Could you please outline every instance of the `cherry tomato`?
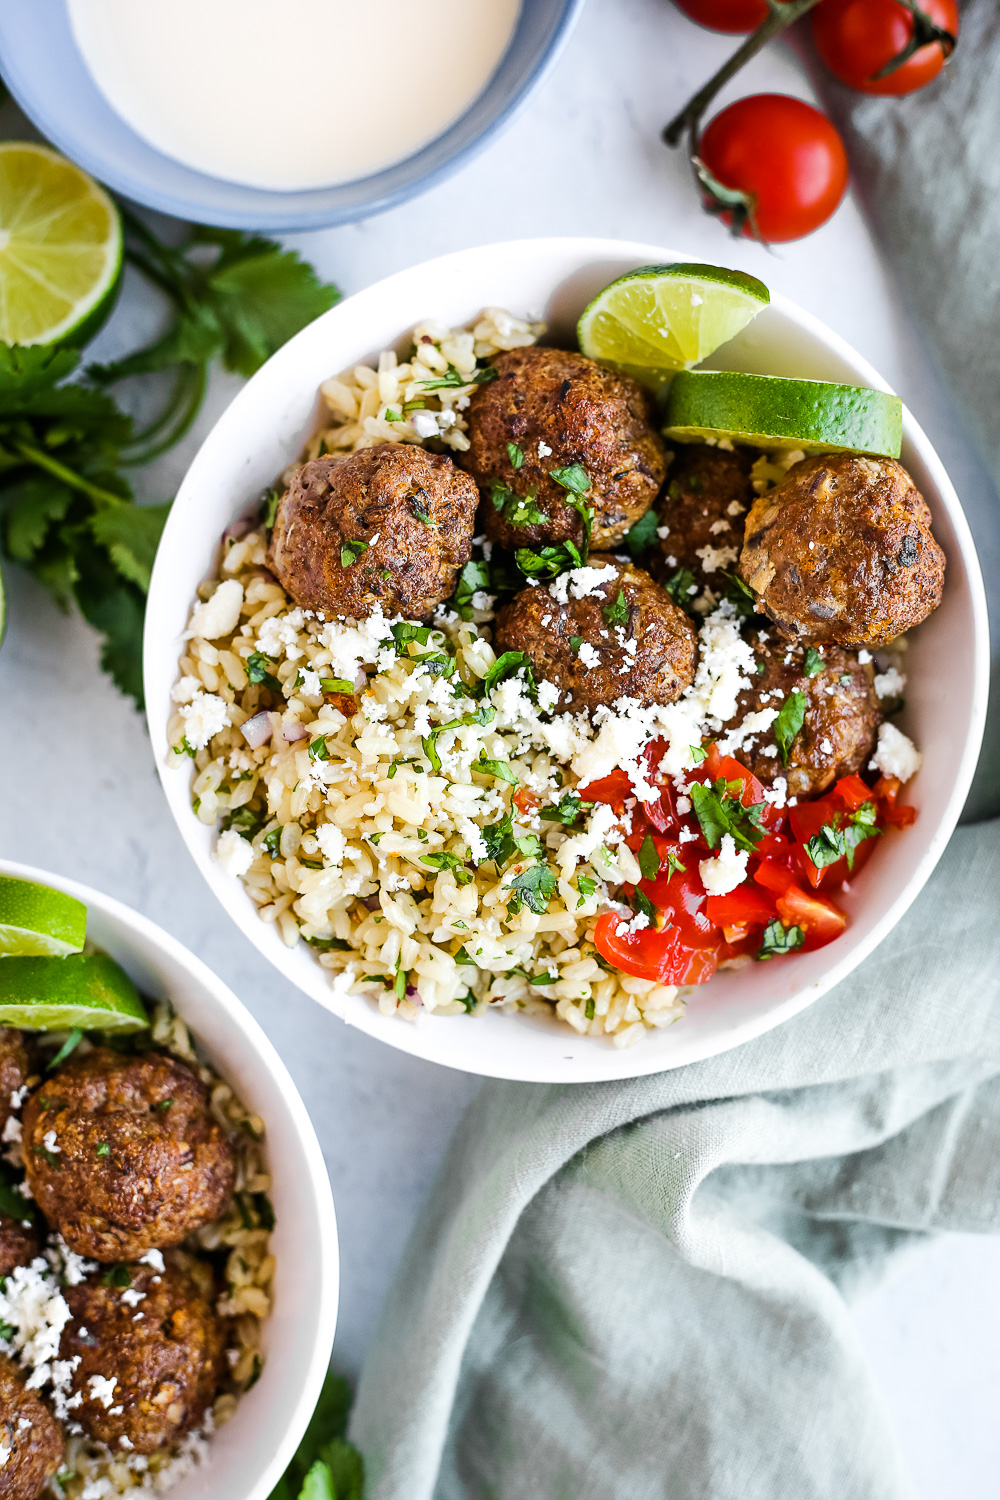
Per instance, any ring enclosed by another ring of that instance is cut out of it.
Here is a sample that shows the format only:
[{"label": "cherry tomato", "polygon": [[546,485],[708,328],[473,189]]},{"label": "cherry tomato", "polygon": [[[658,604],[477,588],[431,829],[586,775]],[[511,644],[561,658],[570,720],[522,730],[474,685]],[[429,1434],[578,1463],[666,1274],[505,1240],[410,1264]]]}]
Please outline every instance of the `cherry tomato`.
[{"label": "cherry tomato", "polygon": [[717,965],[716,952],[712,949],[693,949],[685,943],[676,927],[661,931],[651,928],[631,933],[620,933],[618,929],[625,924],[617,913],[606,913],[599,918],[595,929],[594,941],[598,951],[606,961],[623,972],[662,984],[698,984],[706,982],[714,975]]},{"label": "cherry tomato", "polygon": [[768,7],[765,0],[676,0],[678,7],[691,19],[710,29],[731,34],[748,32],[756,29],[768,18]]},{"label": "cherry tomato", "polygon": [[540,804],[540,797],[528,787],[521,787],[512,796],[512,803],[522,815],[529,816],[536,811]]},{"label": "cherry tomato", "polygon": [[709,920],[726,930],[737,927],[765,926],[774,917],[776,909],[774,899],[770,894],[748,882],[724,896],[709,896],[706,903],[706,914]]},{"label": "cherry tomato", "polygon": [[[774,243],[794,240],[812,232],[829,219],[845,195],[848,179],[847,154],[840,136],[827,117],[804,101],[780,94],[762,94],[741,99],[714,116],[701,137],[698,151],[707,168],[723,185],[754,195],[757,229],[765,241]],[[752,237],[752,227],[747,223],[742,233]]]},{"label": "cherry tomato", "polygon": [[578,794],[584,801],[605,803],[612,806],[620,817],[627,799],[635,799],[635,791],[627,774],[622,770],[616,769],[607,776],[583,786],[577,788]]},{"label": "cherry tomato", "polygon": [[[880,80],[874,76],[907,46],[913,35],[914,17],[907,7],[895,0],[821,0],[811,14],[813,38],[821,59],[832,73],[851,88],[868,94],[905,95],[924,87],[940,73],[947,59],[940,43],[930,43],[918,49],[903,65]],[[933,23],[957,36],[960,24],[956,0],[921,0],[921,8]]]},{"label": "cherry tomato", "polygon": [[722,756],[714,743],[709,746],[703,768],[713,782],[720,777],[728,781],[738,781],[742,783],[740,799],[744,807],[764,803],[763,787],[760,781],[740,762],[733,757]]}]

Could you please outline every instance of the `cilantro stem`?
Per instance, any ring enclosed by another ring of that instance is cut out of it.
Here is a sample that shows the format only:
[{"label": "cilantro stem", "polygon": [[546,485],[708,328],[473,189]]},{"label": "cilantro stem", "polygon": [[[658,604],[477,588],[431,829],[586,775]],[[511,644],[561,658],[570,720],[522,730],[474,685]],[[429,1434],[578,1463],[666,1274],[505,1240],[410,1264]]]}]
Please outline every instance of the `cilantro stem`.
[{"label": "cilantro stem", "polygon": [[163,431],[180,407],[180,415],[176,421],[158,441],[144,447],[139,446],[122,454],[121,465],[131,467],[145,465],[177,444],[188,432],[196,419],[203,403],[208,379],[208,366],[206,362],[180,365],[174,391],[163,410],[153,422],[139,434],[139,439],[147,439]]},{"label": "cilantro stem", "polygon": [[11,445],[27,461],[47,471],[67,485],[87,495],[97,504],[104,507],[116,507],[130,504],[127,497],[112,492],[94,484],[33,445],[22,441],[17,441]]}]

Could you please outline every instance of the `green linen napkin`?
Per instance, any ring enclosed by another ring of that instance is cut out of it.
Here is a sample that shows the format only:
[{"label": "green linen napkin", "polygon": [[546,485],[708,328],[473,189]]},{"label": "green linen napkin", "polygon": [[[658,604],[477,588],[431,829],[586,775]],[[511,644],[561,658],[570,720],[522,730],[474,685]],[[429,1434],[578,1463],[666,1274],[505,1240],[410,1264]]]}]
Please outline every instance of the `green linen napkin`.
[{"label": "green linen napkin", "polygon": [[912,1494],[844,1298],[864,1289],[898,1251],[941,1229],[996,1230],[1000,1219],[1000,823],[960,829],[923,896],[861,971],[798,1018],[756,1041],[702,1064],[626,1083],[572,1086],[486,1084],[461,1124],[403,1260],[359,1388],[350,1434],[365,1456],[368,1500],[854,1500],[900,1500]]},{"label": "green linen napkin", "polygon": [[[848,1310],[848,1300],[874,1281],[894,1256],[943,1229],[995,1231],[1000,1221],[1000,822],[961,829],[913,910],[858,973],[796,1020],[726,1055],[674,1072],[622,1084],[574,1086],[486,1084],[461,1125],[404,1258],[360,1385],[350,1431],[366,1458],[368,1500],[900,1500],[913,1494]],[[905,101],[858,100],[833,87],[826,94],[848,133],[863,198],[996,477],[1000,472],[996,409],[1000,402],[1000,12],[992,0],[966,4],[960,54],[941,87]]]}]

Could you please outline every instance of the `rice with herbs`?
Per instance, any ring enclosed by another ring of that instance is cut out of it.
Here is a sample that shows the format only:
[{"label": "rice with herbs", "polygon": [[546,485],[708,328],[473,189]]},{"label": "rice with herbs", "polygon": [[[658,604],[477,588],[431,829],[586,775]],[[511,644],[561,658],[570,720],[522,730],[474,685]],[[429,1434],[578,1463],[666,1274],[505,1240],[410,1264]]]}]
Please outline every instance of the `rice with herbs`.
[{"label": "rice with herbs", "polygon": [[[658,795],[642,752],[654,737],[668,743],[659,771],[677,780],[696,763],[690,750],[731,718],[755,665],[731,604],[705,598],[697,679],[676,703],[648,710],[629,698],[587,717],[550,712],[559,694],[543,681],[533,702],[518,677],[493,682],[492,595],[468,587],[436,612],[431,628],[377,615],[356,623],[297,608],[266,568],[267,532],[263,523],[228,541],[192,612],[168,732],[175,767],[194,759],[193,807],[203,824],[221,827],[215,854],[290,948],[304,938],[337,987],[365,993],[388,1016],[476,1014],[491,1005],[554,1017],[577,1031],[627,1046],[684,1013],[679,990],[608,969],[593,944],[597,918],[612,909],[636,930],[646,923],[614,895],[641,875],[624,826],[601,804],[574,816],[575,787],[627,768],[640,799]],[[395,440],[467,448],[465,417],[479,361],[537,340],[542,327],[490,308],[468,330],[421,323],[404,364],[389,350],[321,387],[330,418],[307,445],[305,458]],[[602,570],[584,567],[549,584],[555,598],[589,593]],[[758,476],[763,489],[783,473],[784,457]]]},{"label": "rice with herbs", "polygon": [[[118,1495],[130,1500],[169,1490],[207,1456],[210,1436],[234,1415],[240,1396],[255,1383],[263,1367],[262,1324],[271,1311],[271,1284],[276,1264],[268,1246],[274,1223],[262,1119],[246,1109],[231,1089],[205,1062],[186,1025],[166,1001],[155,1005],[151,1034],[152,1044],[191,1065],[209,1090],[211,1112],[230,1140],[235,1156],[234,1198],[224,1217],[192,1233],[180,1247],[163,1251],[164,1258],[188,1271],[202,1296],[211,1301],[218,1271],[226,1288],[215,1304],[226,1334],[227,1376],[199,1428],[184,1435],[177,1445],[146,1455],[113,1450],[73,1429],[72,1412],[64,1409],[66,1394],[61,1382],[70,1373],[54,1360],[60,1330],[70,1315],[59,1285],[78,1281],[94,1265],[69,1251],[58,1235],[50,1234],[44,1258],[14,1272],[0,1297],[16,1297],[15,1282],[24,1281],[22,1300],[2,1307],[8,1331],[0,1340],[0,1346],[25,1368],[29,1385],[51,1395],[56,1413],[63,1420],[66,1440],[64,1466],[50,1483],[53,1494],[73,1500],[99,1500]],[[5,1134],[7,1161],[23,1170],[16,1129]],[[65,1034],[51,1033],[41,1036],[40,1045],[53,1052],[65,1041]],[[81,1052],[91,1045],[85,1040],[78,1043]]]}]

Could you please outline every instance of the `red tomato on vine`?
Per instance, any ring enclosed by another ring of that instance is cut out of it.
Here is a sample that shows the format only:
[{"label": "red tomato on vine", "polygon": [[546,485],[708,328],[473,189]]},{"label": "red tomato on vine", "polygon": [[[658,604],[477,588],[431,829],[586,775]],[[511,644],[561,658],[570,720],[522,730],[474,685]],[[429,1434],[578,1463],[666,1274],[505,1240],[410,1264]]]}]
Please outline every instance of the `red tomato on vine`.
[{"label": "red tomato on vine", "polygon": [[693,20],[708,28],[725,33],[741,33],[755,30],[766,20],[769,13],[766,0],[676,0],[677,7]]},{"label": "red tomato on vine", "polygon": [[[773,243],[794,240],[808,234],[827,221],[841,202],[848,183],[848,157],[839,133],[827,117],[807,103],[786,95],[762,94],[741,99],[715,115],[701,136],[698,155],[713,177],[724,186],[754,196],[756,226],[763,240]],[[733,214],[727,211],[720,216],[729,223]],[[742,233],[752,235],[752,227],[747,223]]]},{"label": "red tomato on vine", "polygon": [[[897,68],[880,78],[875,76],[913,42],[916,22],[912,12],[897,0],[822,0],[811,13],[813,38],[821,59],[835,76],[854,90],[877,95],[904,95],[922,88],[939,75],[946,62],[946,46],[934,40],[919,48]],[[960,23],[956,0],[920,0],[920,8],[933,24],[957,38]]]}]

